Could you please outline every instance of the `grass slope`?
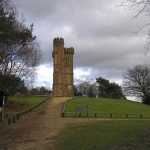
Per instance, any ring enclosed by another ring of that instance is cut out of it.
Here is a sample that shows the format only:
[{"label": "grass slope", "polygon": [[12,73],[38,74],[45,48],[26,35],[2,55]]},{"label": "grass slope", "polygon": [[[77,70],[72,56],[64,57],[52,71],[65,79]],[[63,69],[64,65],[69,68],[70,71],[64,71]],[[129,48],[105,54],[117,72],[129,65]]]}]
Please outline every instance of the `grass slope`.
[{"label": "grass slope", "polygon": [[146,117],[150,117],[150,106],[135,102],[133,102],[125,100],[116,99],[98,98],[99,99],[94,98],[80,97],[78,98],[74,98],[74,99],[67,102],[66,105],[65,112],[74,112],[78,110],[76,109],[80,109],[84,111],[88,109],[88,112],[91,113],[106,113],[123,114],[123,115],[128,113],[131,114],[142,114]]},{"label": "grass slope", "polygon": [[32,107],[39,104],[40,103],[47,98],[44,96],[12,96],[8,98],[8,102],[7,111],[14,111],[12,112],[17,111],[22,111],[24,110]]},{"label": "grass slope", "polygon": [[45,99],[44,95],[43,97],[41,96],[11,96],[13,97],[9,97],[9,101],[11,102],[15,102],[15,103],[28,105],[33,106],[43,101]]},{"label": "grass slope", "polygon": [[150,148],[150,140],[149,142],[150,136],[150,121],[143,121],[145,120],[139,121],[124,120],[124,121],[115,120],[113,121],[101,121],[94,123],[85,124],[76,126],[72,126],[67,128],[61,132],[57,139],[56,145],[55,149],[58,150],[135,150],[133,149],[140,150],[149,150]]}]

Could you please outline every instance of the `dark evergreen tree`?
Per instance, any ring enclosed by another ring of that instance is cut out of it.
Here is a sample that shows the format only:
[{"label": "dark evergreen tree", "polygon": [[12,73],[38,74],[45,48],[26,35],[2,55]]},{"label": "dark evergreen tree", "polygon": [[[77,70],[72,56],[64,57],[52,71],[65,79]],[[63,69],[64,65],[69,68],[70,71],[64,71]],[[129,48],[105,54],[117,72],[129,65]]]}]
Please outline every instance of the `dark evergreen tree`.
[{"label": "dark evergreen tree", "polygon": [[[29,79],[33,78],[34,72],[34,68],[37,64],[39,60],[39,51],[36,41],[35,43],[35,38],[36,38],[33,34],[33,25],[27,26],[22,22],[17,20],[17,12],[15,8],[11,5],[11,1],[9,0],[0,0],[0,73],[1,77],[4,81],[3,82],[7,83],[7,79],[12,80],[12,83],[15,78],[15,83],[16,85],[16,80],[26,79],[31,78]],[[0,85],[0,87],[4,87],[6,86],[2,85]],[[6,91],[8,89],[4,89],[2,89]],[[11,85],[11,87],[9,89],[13,87]],[[13,94],[13,90],[12,88],[12,92]]]},{"label": "dark evergreen tree", "polygon": [[0,74],[0,87],[1,91],[2,91],[7,95],[13,95],[17,93],[22,93],[22,89],[25,89],[26,88],[23,80],[22,80],[14,75],[6,75],[4,76]]},{"label": "dark evergreen tree", "polygon": [[100,77],[96,79],[96,81],[99,85],[98,89],[99,91],[99,96],[102,97],[118,98],[125,98],[123,94],[121,86],[117,85],[119,84],[114,83],[110,83],[109,80],[105,79],[101,77]]}]

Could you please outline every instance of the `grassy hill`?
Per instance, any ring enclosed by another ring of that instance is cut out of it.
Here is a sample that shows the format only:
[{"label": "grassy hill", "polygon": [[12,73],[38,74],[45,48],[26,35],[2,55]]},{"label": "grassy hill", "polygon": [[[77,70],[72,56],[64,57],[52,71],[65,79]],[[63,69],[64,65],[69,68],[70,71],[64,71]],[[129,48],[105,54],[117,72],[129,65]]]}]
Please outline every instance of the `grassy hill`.
[{"label": "grassy hill", "polygon": [[33,106],[41,102],[45,99],[47,98],[44,96],[12,96],[10,97],[9,98],[9,102],[12,102],[17,103],[21,105],[28,105]]},{"label": "grassy hill", "polygon": [[90,123],[86,123],[78,125],[71,125],[65,128],[58,136],[56,142],[55,149],[58,150],[148,150],[150,149],[150,145],[149,141],[150,137],[150,121],[148,120],[140,120],[136,121],[130,120],[108,120],[106,121],[101,121]]},{"label": "grassy hill", "polygon": [[[116,120],[110,119],[94,120],[90,119],[89,122],[82,123],[78,123],[78,125],[70,125],[65,128],[58,136],[56,141],[55,148],[57,150],[114,150],[150,150],[150,141],[149,143],[150,135],[150,120],[143,120],[125,119]],[[65,108],[65,115],[72,117],[80,117],[87,117],[87,112],[91,118],[96,112],[97,115],[104,114],[103,117],[110,117],[110,114],[113,114],[113,117],[124,117],[128,114],[135,114],[137,115],[130,118],[139,116],[139,114],[143,114],[144,117],[150,117],[150,106],[135,102],[127,101],[128,100],[114,99],[97,98],[78,97],[71,100],[66,103]]]},{"label": "grassy hill", "polygon": [[48,97],[42,96],[10,96],[8,99],[8,104],[6,108],[6,111],[11,112],[16,112],[23,111],[29,108],[33,107],[37,105],[46,99]]},{"label": "grassy hill", "polygon": [[133,102],[126,100],[117,99],[99,98],[97,99],[95,98],[81,97],[78,98],[74,98],[74,99],[67,102],[65,106],[65,110],[66,116],[68,115],[72,116],[76,114],[74,113],[81,113],[82,116],[84,116],[88,113],[89,116],[93,116],[96,112],[98,117],[99,114],[100,116],[106,118],[104,117],[109,117],[111,113],[114,117],[119,118],[121,118],[128,114],[132,117],[137,117],[141,114],[145,117],[150,117],[150,106],[142,104],[142,103]]}]

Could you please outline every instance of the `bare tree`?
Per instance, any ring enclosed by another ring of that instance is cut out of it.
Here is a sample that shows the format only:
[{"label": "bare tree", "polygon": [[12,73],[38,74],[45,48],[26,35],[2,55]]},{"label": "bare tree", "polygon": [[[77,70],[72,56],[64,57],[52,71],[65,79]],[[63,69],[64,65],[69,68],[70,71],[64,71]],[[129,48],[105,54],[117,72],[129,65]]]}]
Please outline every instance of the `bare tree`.
[{"label": "bare tree", "polygon": [[126,95],[130,96],[134,96],[139,97],[142,99],[143,103],[148,104],[150,104],[150,67],[149,67],[145,65],[139,65],[137,66],[136,66],[132,69],[127,70],[126,74],[124,76],[124,82],[123,84],[124,90],[126,94]]},{"label": "bare tree", "polygon": [[[136,18],[140,16],[150,17],[150,0],[122,0],[122,4],[120,5],[126,6],[130,8],[134,11],[135,11],[134,17]],[[143,30],[147,31],[147,36],[146,45],[146,49],[149,50],[150,48],[150,21],[146,22],[144,23],[146,24],[141,25],[140,29],[139,27],[139,32],[143,31]]]},{"label": "bare tree", "polygon": [[137,17],[142,14],[146,15],[150,15],[150,0],[125,0],[125,3],[130,6],[137,11],[136,15],[134,16]]}]

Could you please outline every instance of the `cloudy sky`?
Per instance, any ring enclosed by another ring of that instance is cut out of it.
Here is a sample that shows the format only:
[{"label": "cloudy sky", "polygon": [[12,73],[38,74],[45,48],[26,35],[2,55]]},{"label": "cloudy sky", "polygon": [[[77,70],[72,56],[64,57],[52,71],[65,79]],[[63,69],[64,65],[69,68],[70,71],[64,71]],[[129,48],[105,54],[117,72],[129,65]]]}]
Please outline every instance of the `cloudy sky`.
[{"label": "cloudy sky", "polygon": [[68,47],[74,46],[75,50],[74,70],[75,76],[75,82],[82,81],[89,81],[93,80],[97,77],[101,76],[109,79],[120,84],[121,84],[122,80],[122,76],[126,69],[130,68],[138,64],[148,64],[149,62],[150,55],[147,51],[146,46],[146,35],[147,29],[140,30],[148,22],[148,18],[141,16],[135,18],[136,11],[131,8],[127,7],[121,7],[120,5],[123,0],[53,0],[14,0],[14,4],[15,4],[20,14],[21,18],[24,18],[27,23],[34,23],[34,32],[37,36],[37,39],[40,45],[42,51],[41,64],[37,69],[37,76],[35,85],[43,85],[51,88],[52,82],[53,71],[52,64],[52,59],[51,55],[52,51],[52,42],[54,37],[63,37],[65,40],[65,46]]}]

